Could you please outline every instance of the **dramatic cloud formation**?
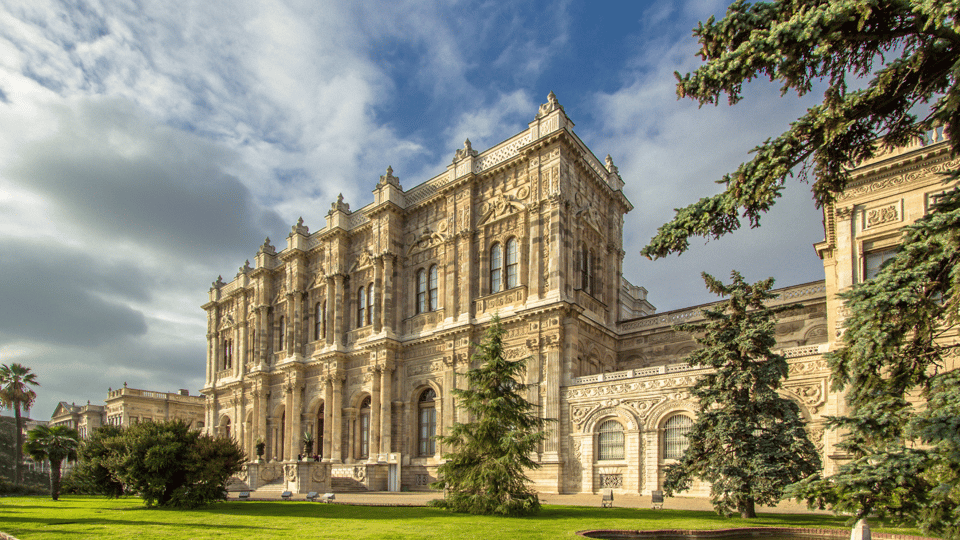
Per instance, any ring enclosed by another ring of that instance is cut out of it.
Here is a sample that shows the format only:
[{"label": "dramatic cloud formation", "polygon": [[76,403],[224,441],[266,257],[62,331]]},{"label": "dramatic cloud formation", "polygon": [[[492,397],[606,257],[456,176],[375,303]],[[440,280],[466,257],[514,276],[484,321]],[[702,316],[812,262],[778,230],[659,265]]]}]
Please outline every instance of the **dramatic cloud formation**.
[{"label": "dramatic cloud formation", "polygon": [[609,152],[619,167],[635,209],[625,222],[627,279],[650,290],[650,300],[663,311],[708,301],[698,274],[703,270],[725,277],[735,267],[753,279],[774,275],[783,286],[822,278],[822,270],[810,244],[822,238],[819,214],[802,185],[790,186],[785,199],[759,228],[693,249],[685,256],[652,263],[637,253],[674,209],[720,189],[713,182],[742,162],[756,143],[783,130],[810,102],[781,97],[772,85],[754,84],[740,106],[699,109],[691,100],[676,101],[673,73],[698,66],[691,30],[698,20],[722,13],[726,4],[710,1],[605,3],[565,1],[551,4],[413,0],[384,3],[322,1],[306,3],[254,0],[158,3],[34,0],[10,1],[0,7],[0,244],[5,264],[0,279],[0,363],[22,362],[38,373],[42,386],[32,416],[46,419],[58,401],[101,403],[108,388],[128,385],[156,390],[199,389],[204,378],[206,325],[201,306],[216,275],[229,279],[268,235],[279,244],[300,215],[314,231],[339,192],[356,209],[368,203],[378,176],[391,164],[407,190],[442,171],[467,137],[481,151],[526,128],[549,91],[555,91],[584,141],[602,158]]}]

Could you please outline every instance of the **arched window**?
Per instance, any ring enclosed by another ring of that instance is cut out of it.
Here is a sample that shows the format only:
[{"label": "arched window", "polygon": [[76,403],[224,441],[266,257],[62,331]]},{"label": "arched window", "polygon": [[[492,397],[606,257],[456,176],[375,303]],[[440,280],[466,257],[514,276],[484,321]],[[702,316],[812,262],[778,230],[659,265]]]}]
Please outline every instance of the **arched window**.
[{"label": "arched window", "polygon": [[516,238],[511,238],[506,242],[505,267],[506,273],[505,280],[506,284],[505,288],[510,289],[516,287],[518,283],[518,271],[519,267],[518,260],[518,247]]},{"label": "arched window", "polygon": [[365,324],[366,302],[366,287],[362,286],[358,289],[357,310],[357,327],[359,328]]},{"label": "arched window", "polygon": [[436,444],[434,438],[436,431],[436,409],[435,405],[436,397],[436,393],[432,388],[428,388],[421,393],[418,403],[418,411],[419,455],[424,457],[436,454]]},{"label": "arched window", "polygon": [[493,294],[501,291],[502,281],[502,246],[498,243],[494,243],[490,250],[490,293]]},{"label": "arched window", "polygon": [[428,293],[429,300],[428,301],[428,306],[430,311],[436,311],[438,306],[438,269],[437,265],[432,265],[429,270],[429,279],[428,284],[429,288]]},{"label": "arched window", "polygon": [[369,457],[369,453],[371,406],[371,399],[368,395],[362,402],[360,408],[359,420],[360,442],[360,453],[359,458],[364,459]]},{"label": "arched window", "polygon": [[313,339],[318,340],[323,336],[323,312],[325,311],[323,302],[318,302],[314,310],[314,314]]},{"label": "arched window", "polygon": [[326,319],[325,315],[327,310],[327,302],[325,299],[322,303],[322,310],[323,314],[322,321],[321,334],[325,340],[326,332]]},{"label": "arched window", "polygon": [[624,437],[623,426],[616,420],[608,420],[600,424],[598,431],[598,460],[620,460],[624,459]]},{"label": "arched window", "polygon": [[229,438],[231,435],[231,421],[229,417],[225,417],[222,423],[221,422],[223,436]]},{"label": "arched window", "polygon": [[693,423],[691,418],[687,416],[678,414],[669,418],[664,425],[663,445],[663,459],[680,459],[689,445],[687,436],[692,427]]},{"label": "arched window", "polygon": [[367,288],[367,305],[366,320],[366,324],[372,324],[373,314],[374,293],[373,288],[373,283],[370,283]]},{"label": "arched window", "polygon": [[426,273],[422,268],[416,273],[417,295],[416,313],[419,314],[427,311],[427,277]]},{"label": "arched window", "polygon": [[284,350],[285,332],[285,319],[282,315],[278,320],[278,351]]}]

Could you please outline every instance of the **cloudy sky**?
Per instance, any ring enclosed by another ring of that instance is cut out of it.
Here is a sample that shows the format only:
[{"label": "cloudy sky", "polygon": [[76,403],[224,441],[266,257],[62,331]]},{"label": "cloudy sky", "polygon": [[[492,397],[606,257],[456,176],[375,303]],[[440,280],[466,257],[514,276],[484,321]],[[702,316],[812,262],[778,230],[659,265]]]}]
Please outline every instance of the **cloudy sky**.
[{"label": "cloudy sky", "polygon": [[163,391],[201,388],[205,361],[205,318],[201,306],[216,275],[233,276],[267,236],[282,240],[299,216],[315,231],[338,192],[356,209],[370,202],[377,179],[390,164],[407,190],[442,171],[467,136],[482,151],[524,129],[552,89],[576,125],[575,132],[601,157],[611,153],[626,183],[625,192],[636,208],[625,218],[626,278],[650,290],[649,299],[661,312],[710,301],[699,277],[701,270],[725,277],[736,267],[752,280],[772,276],[783,286],[822,279],[822,268],[811,244],[822,238],[821,215],[812,202],[807,185],[795,183],[759,228],[709,243],[697,240],[685,255],[651,263],[638,252],[676,208],[718,191],[714,181],[745,159],[756,144],[783,131],[813,101],[779,96],[778,86],[763,82],[749,86],[742,104],[698,109],[694,101],[676,99],[673,72],[695,70],[697,45],[690,33],[699,21],[726,10],[723,1],[642,2],[486,2],[425,0],[377,2],[237,0],[200,2],[0,0],[0,363],[21,362],[37,373],[42,386],[31,416],[48,419],[58,401],[102,404],[108,389],[124,385]]}]

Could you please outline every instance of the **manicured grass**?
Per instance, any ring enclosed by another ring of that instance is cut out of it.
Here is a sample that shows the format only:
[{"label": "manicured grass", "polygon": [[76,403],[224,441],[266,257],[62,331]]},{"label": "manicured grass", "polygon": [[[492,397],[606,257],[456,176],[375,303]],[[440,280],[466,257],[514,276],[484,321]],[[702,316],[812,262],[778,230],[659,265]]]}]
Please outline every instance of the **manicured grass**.
[{"label": "manicured grass", "polygon": [[[575,531],[590,529],[712,529],[748,526],[778,526],[824,528],[846,528],[843,518],[819,515],[762,514],[755,521],[721,517],[709,512],[560,506],[545,506],[540,515],[532,518],[504,518],[453,514],[439,509],[412,507],[365,507],[302,502],[229,502],[194,511],[146,509],[138,498],[113,499],[69,496],[57,502],[41,497],[0,498],[0,530],[21,539],[180,539],[237,538],[247,540],[288,538],[375,539],[472,539],[497,540],[578,538]],[[917,534],[912,530],[898,530],[907,534]]]}]

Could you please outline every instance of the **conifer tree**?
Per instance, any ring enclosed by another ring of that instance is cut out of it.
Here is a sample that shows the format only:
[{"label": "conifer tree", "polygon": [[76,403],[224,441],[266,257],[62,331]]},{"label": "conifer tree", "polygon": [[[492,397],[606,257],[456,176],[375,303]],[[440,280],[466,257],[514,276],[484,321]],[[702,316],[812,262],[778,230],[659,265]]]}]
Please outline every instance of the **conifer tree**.
[{"label": "conifer tree", "polygon": [[855,521],[869,515],[916,520],[925,532],[953,539],[960,538],[960,389],[960,373],[951,369],[958,350],[957,334],[960,300],[960,191],[955,190],[945,195],[929,214],[906,228],[899,252],[872,278],[839,295],[848,309],[842,348],[828,355],[835,391],[846,392],[847,415],[830,419],[830,424],[846,433],[838,447],[851,458],[828,478],[813,477],[794,487],[794,495],[816,505],[851,514]]},{"label": "conifer tree", "polygon": [[717,105],[724,93],[731,105],[743,99],[743,85],[761,77],[780,84],[782,94],[793,91],[802,96],[826,85],[821,103],[811,107],[782,134],[762,142],[753,151],[752,158],[718,180],[725,189],[678,210],[673,220],[662,226],[641,253],[652,259],[686,251],[691,236],[717,238],[741,228],[741,218],[758,227],[761,215],[771,209],[797,171],[803,180],[810,171],[813,196],[819,207],[827,204],[848,185],[851,163],[859,162],[889,147],[903,146],[941,126],[955,152],[960,150],[960,89],[957,85],[960,62],[960,10],[957,0],[788,0],[750,3],[738,0],[731,4],[722,20],[711,17],[694,30],[703,64],[695,72],[677,76],[677,96],[692,98],[701,105]]},{"label": "conifer tree", "polygon": [[667,494],[687,490],[695,477],[712,483],[711,499],[717,512],[726,515],[736,511],[743,518],[755,518],[755,505],[774,505],[782,498],[785,487],[817,471],[821,467],[818,453],[809,439],[797,404],[777,393],[788,374],[786,358],[772,350],[775,345],[775,314],[797,306],[767,307],[764,302],[777,297],[770,292],[774,280],[770,278],[751,285],[746,283],[738,272],[734,271],[729,287],[705,272],[702,277],[710,291],[729,299],[703,311],[707,322],[678,325],[676,330],[696,333],[701,348],[690,354],[686,361],[692,366],[713,368],[711,372],[698,379],[693,389],[701,410],[688,436],[689,446],[678,463],[667,467],[664,489]]},{"label": "conifer tree", "polygon": [[451,450],[443,455],[446,461],[438,469],[439,480],[431,487],[446,490],[445,498],[432,502],[436,506],[463,513],[520,516],[538,513],[540,505],[536,492],[531,489],[525,471],[540,468],[539,464],[530,457],[546,437],[545,426],[547,420],[539,417],[536,406],[526,400],[523,394],[530,385],[519,382],[526,370],[526,358],[514,361],[505,359],[503,345],[504,327],[496,315],[472,360],[476,367],[465,373],[469,388],[451,390],[458,401],[458,408],[468,412],[472,421],[465,423],[455,423],[447,436],[437,436],[438,441]]}]

